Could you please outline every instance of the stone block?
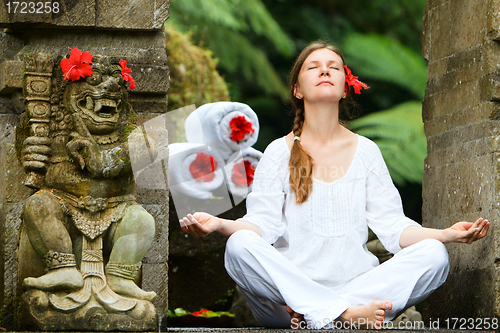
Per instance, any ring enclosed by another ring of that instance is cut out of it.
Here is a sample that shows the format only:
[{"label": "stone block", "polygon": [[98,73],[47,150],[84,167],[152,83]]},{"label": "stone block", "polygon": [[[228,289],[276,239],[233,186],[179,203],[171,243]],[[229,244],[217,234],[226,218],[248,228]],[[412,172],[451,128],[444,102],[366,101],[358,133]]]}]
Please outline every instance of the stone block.
[{"label": "stone block", "polygon": [[486,1],[455,0],[450,2],[451,6],[450,11],[452,23],[451,30],[450,53],[460,52],[460,51],[482,44],[485,36],[484,34],[487,30],[487,21],[486,19],[488,10]]},{"label": "stone block", "polygon": [[435,111],[433,116],[437,118],[449,112],[449,110],[458,110],[477,105],[481,102],[481,92],[479,82],[475,81],[470,82],[466,82],[455,86],[436,94],[434,97],[436,98]]},{"label": "stone block", "polygon": [[[10,95],[0,95],[0,118],[2,114],[3,115],[8,114],[13,114],[14,112],[14,107],[12,104],[11,100]],[[0,133],[3,129],[4,128],[0,128]],[[0,139],[1,137],[2,139],[2,134],[0,134]]]},{"label": "stone block", "polygon": [[23,42],[22,37],[23,36],[4,32],[0,32],[0,45],[2,46],[0,49],[0,63],[6,60],[13,60],[17,52],[23,47]]},{"label": "stone block", "polygon": [[448,58],[447,67],[448,72],[456,70],[463,67],[470,67],[474,64],[482,60],[482,45],[478,45],[466,50],[458,52],[452,55]]},{"label": "stone block", "polygon": [[491,1],[489,4],[487,15],[487,20],[488,34],[491,39],[496,41],[500,41],[500,2],[496,1]]},{"label": "stone block", "polygon": [[116,30],[110,31],[100,31],[97,33],[92,30],[64,30],[52,29],[48,30],[36,29],[30,32],[30,37],[29,42],[19,55],[20,57],[39,52],[47,52],[56,54],[69,56],[70,52],[70,48],[76,47],[83,51],[87,51],[94,55],[112,56],[127,60],[128,64],[133,65],[145,65],[166,66],[167,60],[165,45],[165,36],[163,32],[123,31]]},{"label": "stone block", "polygon": [[80,0],[76,1],[59,1],[61,12],[52,14],[52,24],[58,26],[85,27],[91,27],[95,26],[96,18],[96,0]]},{"label": "stone block", "polygon": [[8,11],[5,5],[6,4],[2,4],[1,6],[0,4],[0,27],[4,27],[5,24],[9,23],[9,18]]},{"label": "stone block", "polygon": [[486,101],[500,101],[500,73],[491,73],[481,78],[480,84],[481,90],[481,98]]},{"label": "stone block", "polygon": [[130,94],[129,101],[132,106],[134,110],[138,115],[139,120],[140,114],[144,114],[151,113],[159,114],[167,112],[168,102],[168,98],[166,95],[138,94]]},{"label": "stone block", "polygon": [[158,30],[163,28],[163,24],[168,17],[168,10],[169,2],[164,0],[149,0],[145,1],[135,0],[97,0],[97,12],[96,27],[100,28],[125,29]]},{"label": "stone block", "polygon": [[[156,264],[143,263],[142,268],[143,279],[142,286],[143,290],[148,291],[155,291],[157,294],[157,298],[154,303],[156,308],[158,316],[166,315],[168,310],[168,263]],[[148,277],[147,279],[143,277]]]},{"label": "stone block", "polygon": [[445,58],[428,64],[428,79],[432,79],[432,78],[440,76],[446,73],[447,67],[447,58]]},{"label": "stone block", "polygon": [[450,50],[452,23],[451,18],[452,14],[450,10],[451,6],[449,0],[436,7],[430,10],[428,20],[429,20],[431,40],[429,44],[429,56],[428,61],[431,63],[447,57],[451,54]]},{"label": "stone block", "polygon": [[17,89],[22,89],[22,81],[24,70],[24,62],[15,60],[6,60],[0,64],[0,94],[5,94],[10,93]]},{"label": "stone block", "polygon": [[20,217],[24,203],[24,201],[13,203],[4,203],[5,224],[4,226],[5,230],[4,239],[5,239],[3,256],[4,266],[4,296],[3,311],[4,327],[13,330],[15,329],[15,322],[16,310],[19,306],[20,300],[18,292],[18,268],[17,257],[18,233],[21,223]]},{"label": "stone block", "polygon": [[163,94],[167,94],[169,87],[169,70],[168,66],[163,66],[141,65],[130,64],[129,68],[133,69],[131,74],[135,80],[136,84],[136,89],[133,89],[134,93],[144,93]]},{"label": "stone block", "polygon": [[162,264],[168,262],[168,234],[169,230],[168,219],[168,202],[167,205],[144,205],[144,207],[155,219],[156,224],[155,237],[153,245],[149,251],[144,259],[144,263],[153,264]]},{"label": "stone block", "polygon": [[32,1],[5,1],[1,7],[0,5],[0,27],[9,27],[11,23],[19,27],[22,25],[28,25],[50,24],[52,19],[52,7],[46,9],[44,6],[47,3],[55,2],[50,0],[45,2],[39,1],[40,2]]}]

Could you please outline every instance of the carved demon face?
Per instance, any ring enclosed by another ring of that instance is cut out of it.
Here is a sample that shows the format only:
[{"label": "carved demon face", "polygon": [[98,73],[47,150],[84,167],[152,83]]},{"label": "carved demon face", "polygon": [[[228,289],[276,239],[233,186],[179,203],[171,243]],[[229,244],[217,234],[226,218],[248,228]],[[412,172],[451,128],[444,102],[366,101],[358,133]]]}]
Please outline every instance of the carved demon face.
[{"label": "carved demon face", "polygon": [[121,73],[121,68],[118,64],[114,64],[107,66],[96,63],[93,66],[93,74],[81,81],[70,83],[66,89],[65,98],[66,107],[79,114],[91,134],[98,135],[109,134],[113,132],[118,128],[121,111],[123,110],[126,91],[123,87],[123,79]]}]

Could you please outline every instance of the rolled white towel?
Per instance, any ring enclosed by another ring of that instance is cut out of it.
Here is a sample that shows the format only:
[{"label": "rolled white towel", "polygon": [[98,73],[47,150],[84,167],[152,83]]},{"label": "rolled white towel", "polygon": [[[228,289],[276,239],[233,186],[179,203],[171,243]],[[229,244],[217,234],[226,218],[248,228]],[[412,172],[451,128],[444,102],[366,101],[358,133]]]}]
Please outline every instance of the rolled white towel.
[{"label": "rolled white towel", "polygon": [[248,105],[236,102],[217,102],[215,103],[208,103],[201,106],[188,116],[185,122],[185,126],[186,138],[188,142],[206,143],[215,148],[221,155],[224,160],[228,159],[230,155],[237,151],[242,150],[251,146],[257,141],[259,129],[259,124],[257,115]]},{"label": "rolled white towel", "polygon": [[198,143],[173,143],[169,145],[169,159],[168,163],[169,175],[169,187],[173,197],[178,194],[190,197],[204,200],[212,197],[212,191],[220,187],[224,181],[224,177],[222,168],[226,164],[217,151],[209,148],[206,144]]},{"label": "rolled white towel", "polygon": [[251,191],[255,169],[263,154],[259,151],[251,147],[233,153],[229,158],[225,168],[229,190],[233,195],[240,198],[234,198],[236,204],[242,201]]}]

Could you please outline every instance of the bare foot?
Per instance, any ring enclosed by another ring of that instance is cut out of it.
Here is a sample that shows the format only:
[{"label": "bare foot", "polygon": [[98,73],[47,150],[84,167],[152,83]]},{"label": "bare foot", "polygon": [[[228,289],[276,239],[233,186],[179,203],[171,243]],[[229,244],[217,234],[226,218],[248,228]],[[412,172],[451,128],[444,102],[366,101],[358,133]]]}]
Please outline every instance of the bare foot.
[{"label": "bare foot", "polygon": [[370,303],[365,305],[348,308],[347,310],[343,312],[339,318],[341,321],[348,322],[353,329],[381,329],[385,318],[385,311],[392,309],[392,303],[389,301],[374,301]]},{"label": "bare foot", "polygon": [[80,272],[74,267],[64,267],[62,268],[54,269],[43,275],[37,278],[28,277],[24,279],[23,286],[29,289],[31,288],[35,289],[44,290],[77,290],[82,288],[84,283],[83,278]]},{"label": "bare foot", "polygon": [[152,302],[156,299],[156,293],[151,291],[152,292],[147,292],[142,290],[135,284],[133,280],[130,280],[109,274],[106,277],[107,283],[112,290],[118,294],[125,296],[128,296],[133,298],[146,300]]},{"label": "bare foot", "polygon": [[300,314],[291,309],[287,304],[286,306],[286,310],[289,315],[290,315],[291,325],[292,328],[299,327],[300,327],[300,325],[303,321],[305,324],[305,320],[303,314]]}]

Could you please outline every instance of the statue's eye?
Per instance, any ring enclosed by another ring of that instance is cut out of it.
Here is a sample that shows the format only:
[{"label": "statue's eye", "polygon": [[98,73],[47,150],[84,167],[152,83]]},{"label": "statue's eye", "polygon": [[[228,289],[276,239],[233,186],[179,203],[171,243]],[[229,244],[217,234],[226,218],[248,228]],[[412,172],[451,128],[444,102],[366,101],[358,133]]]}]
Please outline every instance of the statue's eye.
[{"label": "statue's eye", "polygon": [[123,82],[122,73],[121,75],[121,70],[115,70],[112,75],[116,80],[117,80],[118,84],[122,84]]},{"label": "statue's eye", "polygon": [[87,77],[86,80],[87,83],[93,85],[97,85],[101,83],[102,81],[102,77],[99,71],[94,70],[91,76]]}]

